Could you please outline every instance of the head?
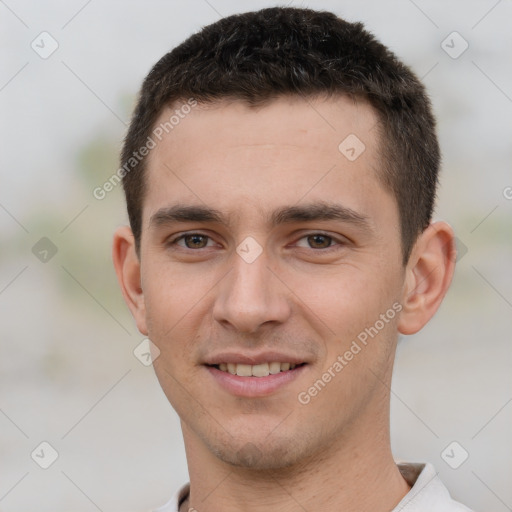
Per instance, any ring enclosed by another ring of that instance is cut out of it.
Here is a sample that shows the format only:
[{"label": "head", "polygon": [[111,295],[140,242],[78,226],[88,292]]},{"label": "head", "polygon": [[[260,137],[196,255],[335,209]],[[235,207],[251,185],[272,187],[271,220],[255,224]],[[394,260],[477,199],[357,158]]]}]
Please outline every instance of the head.
[{"label": "head", "polygon": [[[348,23],[330,13],[291,8],[273,8],[225,18],[201,30],[161,59],[145,79],[122,152],[123,182],[131,228],[119,228],[114,240],[114,261],[124,295],[140,329],[161,351],[153,365],[165,393],[181,417],[186,441],[227,463],[264,469],[293,464],[332,446],[333,439],[346,444],[388,421],[389,385],[398,333],[410,334],[420,329],[437,310],[453,275],[453,233],[445,223],[431,223],[440,159],[434,119],[425,89],[412,72],[358,23]],[[296,364],[279,386],[253,389],[224,378],[223,363],[258,364],[277,362]]]}]

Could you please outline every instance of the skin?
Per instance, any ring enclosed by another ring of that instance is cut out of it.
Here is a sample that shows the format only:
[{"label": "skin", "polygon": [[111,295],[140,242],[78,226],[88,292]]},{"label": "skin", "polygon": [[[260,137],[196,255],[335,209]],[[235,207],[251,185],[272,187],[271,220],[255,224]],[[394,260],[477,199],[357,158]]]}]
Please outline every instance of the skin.
[{"label": "skin", "polygon": [[[239,101],[223,101],[195,107],[150,153],[147,171],[148,188],[144,201],[140,260],[136,253],[130,228],[121,226],[114,235],[113,258],[123,294],[141,333],[149,337],[161,352],[153,366],[167,398],[180,416],[189,467],[191,493],[181,510],[195,509],[200,512],[259,511],[277,507],[284,512],[309,510],[390,511],[410,489],[393,461],[389,437],[389,406],[391,377],[398,333],[413,334],[423,327],[437,310],[451,282],[454,268],[454,233],[445,222],[432,223],[418,238],[407,265],[403,267],[397,200],[380,182],[376,114],[369,105],[343,97],[309,99],[281,98],[254,109]],[[203,363],[208,357],[222,350],[253,354],[275,348],[308,362],[296,379],[266,397],[237,397],[220,387]],[[402,308],[306,406],[298,401],[298,394],[308,390],[366,328],[372,326],[395,303]],[[273,211],[288,206],[303,206],[319,202],[335,203],[356,212],[365,222],[346,220],[297,220],[273,226],[266,221]],[[177,203],[215,208],[230,222],[155,222],[156,214]],[[367,148],[355,161],[349,161],[337,147],[350,134],[356,134]],[[263,252],[250,264],[235,251],[248,235],[257,241]],[[196,233],[207,237],[190,238],[171,244],[182,233]],[[161,121],[167,119],[175,106],[161,113]],[[320,233],[328,238],[311,236]]]}]

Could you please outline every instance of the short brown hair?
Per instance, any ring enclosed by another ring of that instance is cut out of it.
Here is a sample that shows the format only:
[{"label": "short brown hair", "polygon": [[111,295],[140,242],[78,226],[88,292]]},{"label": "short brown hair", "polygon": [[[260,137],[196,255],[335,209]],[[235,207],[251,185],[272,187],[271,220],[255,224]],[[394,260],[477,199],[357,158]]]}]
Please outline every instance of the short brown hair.
[{"label": "short brown hair", "polygon": [[[240,99],[251,105],[261,104],[284,95],[299,95],[305,97],[342,94],[367,101],[376,111],[379,121],[381,169],[378,177],[395,196],[400,216],[403,262],[407,262],[415,239],[430,223],[434,207],[440,162],[440,154],[430,102],[424,87],[414,73],[359,23],[350,23],[329,12],[321,12],[308,9],[274,7],[227,17],[205,27],[161,58],[144,80],[122,151],[120,164],[125,165],[138,149],[146,143],[163,108],[177,101],[192,98],[199,102],[212,102],[225,98]],[[139,254],[142,223],[142,208],[145,191],[145,170],[147,158],[142,158],[122,177],[129,219]]]}]

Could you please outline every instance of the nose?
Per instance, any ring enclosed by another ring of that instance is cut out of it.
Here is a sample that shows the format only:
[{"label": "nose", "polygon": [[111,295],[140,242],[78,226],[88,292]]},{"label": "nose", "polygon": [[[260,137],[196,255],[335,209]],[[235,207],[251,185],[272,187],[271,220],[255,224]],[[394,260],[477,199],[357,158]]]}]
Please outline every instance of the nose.
[{"label": "nose", "polygon": [[265,325],[284,323],[290,315],[291,309],[286,287],[276,276],[274,271],[270,270],[268,260],[264,251],[255,261],[248,263],[235,252],[232,259],[232,269],[219,284],[218,293],[213,310],[213,316],[216,321],[241,333],[254,334]]}]

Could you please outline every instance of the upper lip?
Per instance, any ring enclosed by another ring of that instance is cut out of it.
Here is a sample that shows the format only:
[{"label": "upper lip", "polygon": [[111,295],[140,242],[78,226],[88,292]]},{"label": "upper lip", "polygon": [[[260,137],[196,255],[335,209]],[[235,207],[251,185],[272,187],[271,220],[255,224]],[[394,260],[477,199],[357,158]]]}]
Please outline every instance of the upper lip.
[{"label": "upper lip", "polygon": [[267,351],[253,354],[234,352],[224,352],[209,356],[205,359],[204,364],[209,365],[217,365],[222,363],[226,363],[256,365],[264,363],[275,362],[297,364],[306,363],[306,358],[301,358],[296,355],[285,354],[281,352],[273,351]]}]

